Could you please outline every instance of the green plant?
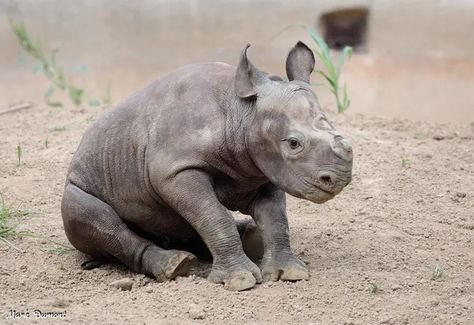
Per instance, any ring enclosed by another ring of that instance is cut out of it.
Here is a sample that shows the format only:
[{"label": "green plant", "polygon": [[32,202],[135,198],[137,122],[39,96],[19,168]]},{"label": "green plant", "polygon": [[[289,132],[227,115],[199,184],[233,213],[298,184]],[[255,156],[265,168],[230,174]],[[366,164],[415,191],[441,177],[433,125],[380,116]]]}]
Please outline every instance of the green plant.
[{"label": "green plant", "polygon": [[[48,80],[50,80],[51,84],[46,90],[44,94],[45,103],[50,106],[55,107],[64,107],[63,103],[59,101],[53,101],[52,97],[57,89],[66,92],[72,102],[75,106],[79,106],[82,104],[84,96],[84,89],[78,87],[73,84],[71,76],[65,75],[64,70],[56,61],[56,56],[59,51],[57,48],[48,53],[44,51],[39,42],[32,39],[28,32],[24,23],[22,22],[16,22],[10,19],[10,25],[14,33],[18,39],[21,46],[31,57],[38,61],[40,69]],[[101,102],[96,99],[89,99],[87,103],[91,106],[100,106]],[[107,86],[107,95],[104,101],[104,103],[106,99],[110,101],[110,81]],[[86,71],[88,67],[81,66],[81,71]]]},{"label": "green plant", "polygon": [[56,88],[67,92],[71,100],[76,106],[81,105],[84,92],[83,89],[77,87],[72,83],[71,78],[65,75],[62,67],[59,66],[56,61],[56,56],[59,50],[55,49],[49,53],[45,53],[38,41],[34,41],[29,35],[23,22],[15,22],[10,18],[10,24],[13,31],[17,37],[22,48],[35,59],[39,62],[44,75],[53,83],[45,92],[45,100],[48,105],[58,107],[62,107],[63,103],[56,101],[51,101],[51,98]]},{"label": "green plant", "polygon": [[344,47],[339,57],[338,63],[334,65],[331,59],[328,44],[319,36],[318,36],[314,28],[304,26],[307,32],[319,48],[313,48],[313,52],[320,58],[326,68],[326,72],[322,70],[315,71],[327,80],[330,86],[330,89],[336,98],[336,103],[338,108],[338,112],[341,113],[345,111],[349,107],[350,103],[347,92],[347,87],[346,83],[342,88],[342,99],[340,94],[341,88],[339,85],[339,79],[342,67],[346,59],[351,57],[353,49],[348,46]]},{"label": "green plant", "polygon": [[101,105],[99,104],[101,104],[99,100],[95,99],[91,99],[88,101],[88,105],[92,107],[96,107]]},{"label": "green plant", "polygon": [[402,167],[406,167],[408,160],[405,156],[400,156],[401,161],[401,165]]},{"label": "green plant", "polygon": [[42,250],[49,253],[53,253],[58,255],[62,255],[70,252],[74,250],[74,248],[68,245],[58,244],[55,245],[57,246],[50,247],[43,249]]},{"label": "green plant", "polygon": [[45,139],[43,145],[44,143],[44,148],[47,149],[49,145],[49,139],[48,135]]},{"label": "green plant", "polygon": [[329,84],[329,90],[335,95],[338,112],[340,113],[344,112],[349,106],[351,102],[348,97],[347,89],[347,85],[345,84],[341,87],[339,83],[340,81],[340,76],[342,67],[346,59],[350,58],[353,52],[352,48],[348,46],[345,46],[339,56],[339,59],[335,65],[331,59],[329,47],[322,37],[319,36],[314,28],[303,25],[290,25],[282,30],[279,34],[289,28],[298,27],[303,28],[314,42],[316,46],[312,48],[313,51],[323,64],[325,70],[315,70],[315,72],[321,75]]},{"label": "green plant", "polygon": [[420,132],[416,132],[418,133],[415,133],[414,138],[420,140],[418,139],[422,139],[426,138],[426,135]]},{"label": "green plant", "polygon": [[17,224],[12,225],[12,220],[13,218],[26,215],[26,212],[18,210],[13,210],[6,205],[2,196],[0,194],[0,240],[17,250],[20,251],[18,248],[5,238],[12,236],[20,236],[28,233],[23,232],[19,232],[15,230]]},{"label": "green plant", "polygon": [[67,129],[66,126],[57,126],[55,127],[50,131],[55,132],[62,132],[66,130]]},{"label": "green plant", "polygon": [[381,286],[375,283],[369,283],[368,292],[374,294],[381,293],[383,290]]},{"label": "green plant", "polygon": [[433,268],[431,279],[434,280],[436,280],[442,277],[444,273],[444,269],[442,265],[438,264],[436,264]]},{"label": "green plant", "polygon": [[16,148],[17,162],[17,166],[20,166],[21,162],[22,152],[22,148],[20,143],[19,143]]},{"label": "green plant", "polygon": [[0,197],[0,237],[4,237],[13,232],[14,228],[14,227],[10,226],[10,221],[12,217],[12,213],[10,210],[4,203],[3,197]]}]

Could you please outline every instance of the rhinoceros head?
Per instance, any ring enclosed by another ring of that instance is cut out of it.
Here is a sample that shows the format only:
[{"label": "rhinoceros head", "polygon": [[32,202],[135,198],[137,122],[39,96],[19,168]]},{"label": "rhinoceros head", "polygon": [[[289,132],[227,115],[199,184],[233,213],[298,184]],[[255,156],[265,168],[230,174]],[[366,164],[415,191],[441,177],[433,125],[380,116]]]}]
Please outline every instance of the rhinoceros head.
[{"label": "rhinoceros head", "polygon": [[352,167],[352,147],[349,141],[342,137],[327,119],[320,107],[316,96],[309,83],[310,75],[314,68],[315,60],[312,52],[303,42],[298,42],[289,52],[286,63],[288,82],[259,70],[247,59],[248,44],[243,51],[235,75],[235,91],[243,105],[251,105],[253,111],[251,123],[246,135],[248,149],[254,162],[264,175],[274,184],[291,195],[318,203],[322,203],[334,197],[351,181]]}]

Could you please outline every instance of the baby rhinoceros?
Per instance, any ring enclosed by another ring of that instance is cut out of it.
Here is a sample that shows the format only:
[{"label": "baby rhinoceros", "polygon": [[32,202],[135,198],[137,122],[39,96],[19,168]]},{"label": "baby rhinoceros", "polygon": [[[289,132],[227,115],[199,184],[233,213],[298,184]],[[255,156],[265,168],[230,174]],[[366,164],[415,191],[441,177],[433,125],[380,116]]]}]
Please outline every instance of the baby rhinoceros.
[{"label": "baby rhinoceros", "polygon": [[[339,134],[327,120],[309,83],[315,62],[312,50],[299,41],[289,52],[286,62],[288,82],[257,69],[247,58],[248,45],[243,49],[237,68],[220,62],[189,65],[168,74],[106,113],[87,130],[73,158],[69,169],[61,208],[65,231],[70,242],[79,250],[93,257],[88,267],[98,266],[102,261],[112,259],[122,262],[134,271],[153,276],[160,282],[187,274],[196,258],[191,249],[199,240],[212,255],[213,264],[208,279],[231,290],[246,290],[265,280],[300,280],[309,278],[308,268],[291,251],[289,239],[285,193],[317,203],[322,203],[334,197],[351,181],[352,163],[352,145]],[[250,223],[264,245],[259,269],[243,251],[241,234],[249,230]],[[235,220],[229,210],[249,215],[254,220],[247,224]]]}]

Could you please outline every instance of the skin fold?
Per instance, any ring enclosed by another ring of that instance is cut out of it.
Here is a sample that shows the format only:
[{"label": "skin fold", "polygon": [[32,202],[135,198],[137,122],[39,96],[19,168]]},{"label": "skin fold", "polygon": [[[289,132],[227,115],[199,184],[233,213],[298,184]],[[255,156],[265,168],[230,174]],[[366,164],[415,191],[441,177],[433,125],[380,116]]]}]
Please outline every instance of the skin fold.
[{"label": "skin fold", "polygon": [[[351,181],[352,161],[352,145],[339,134],[327,120],[309,83],[310,75],[314,68],[314,58],[310,49],[299,41],[291,50],[286,61],[288,82],[259,70],[246,58],[249,45],[243,50],[237,68],[220,62],[188,65],[169,74],[140,91],[102,116],[87,130],[73,158],[68,172],[61,208],[65,231],[70,242],[79,250],[93,257],[84,267],[91,268],[111,259],[119,260],[134,271],[153,276],[159,281],[165,281],[188,273],[195,259],[194,252],[199,245],[206,247],[212,256],[213,264],[208,279],[230,290],[246,290],[265,280],[300,280],[309,278],[308,268],[292,253],[289,240],[285,193],[317,203],[322,203],[334,197]],[[250,260],[243,247],[248,238],[259,238],[263,246],[260,266]],[[251,217],[253,222],[237,222],[229,211],[239,211]]]}]

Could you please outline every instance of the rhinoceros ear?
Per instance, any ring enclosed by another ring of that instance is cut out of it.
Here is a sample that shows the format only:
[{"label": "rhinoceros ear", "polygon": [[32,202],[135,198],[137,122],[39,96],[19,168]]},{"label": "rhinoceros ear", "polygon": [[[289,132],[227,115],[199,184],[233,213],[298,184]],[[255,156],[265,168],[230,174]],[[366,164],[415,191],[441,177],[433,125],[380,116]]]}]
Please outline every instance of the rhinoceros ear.
[{"label": "rhinoceros ear", "polygon": [[290,50],[286,62],[286,70],[287,76],[289,81],[296,80],[303,81],[309,84],[310,80],[310,76],[314,68],[315,63],[315,59],[312,50],[306,45],[300,41]]},{"label": "rhinoceros ear", "polygon": [[238,65],[235,77],[235,90],[237,95],[241,98],[247,98],[258,95],[257,94],[256,88],[257,76],[258,71],[252,63],[248,60],[247,55],[247,49],[251,46],[248,43],[243,50],[240,57],[240,61]]}]

